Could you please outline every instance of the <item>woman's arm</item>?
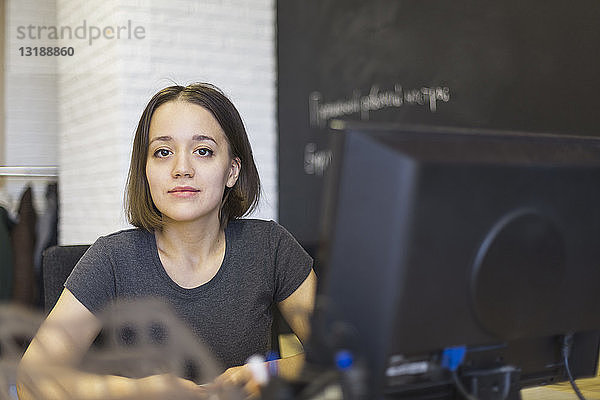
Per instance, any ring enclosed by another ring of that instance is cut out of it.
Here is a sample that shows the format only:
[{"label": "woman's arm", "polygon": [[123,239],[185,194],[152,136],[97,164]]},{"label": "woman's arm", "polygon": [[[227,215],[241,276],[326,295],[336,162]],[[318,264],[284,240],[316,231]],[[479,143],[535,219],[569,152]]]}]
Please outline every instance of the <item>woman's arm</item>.
[{"label": "woman's arm", "polygon": [[39,329],[24,355],[21,362],[22,367],[30,364],[35,365],[41,362],[47,362],[72,365],[80,360],[100,331],[101,326],[100,322],[86,307],[82,305],[68,289],[64,289],[55,306]]},{"label": "woman's arm", "polygon": [[69,290],[64,289],[56,305],[41,326],[25,353],[18,367],[17,388],[20,400],[37,399],[64,399],[69,398],[84,399],[131,398],[143,395],[150,398],[161,398],[161,394],[180,389],[193,391],[200,390],[193,382],[183,380],[170,375],[158,375],[140,379],[130,379],[122,377],[106,375],[97,375],[78,371],[72,367],[78,363],[100,331],[101,323],[86,307],[81,304]]},{"label": "woman's arm", "polygon": [[[310,335],[310,317],[314,308],[317,278],[312,269],[308,276],[300,286],[288,297],[278,304],[281,313],[301,342],[305,344]],[[215,380],[218,385],[242,385],[251,398],[258,395],[260,390],[258,383],[254,381],[250,369],[247,364],[242,366],[234,367],[228,369]],[[288,380],[293,380],[299,377],[303,367],[305,358],[303,352],[296,355],[276,360],[278,370],[281,377]]]},{"label": "woman's arm", "polygon": [[41,326],[26,351],[18,367],[17,386],[20,399],[34,398],[40,396],[51,398],[58,396],[60,391],[68,390],[61,385],[54,383],[50,376],[55,373],[57,368],[74,365],[83,355],[100,330],[100,323],[96,317],[79,302],[69,290],[64,289],[55,306]]},{"label": "woman's arm", "polygon": [[[312,269],[308,276],[298,289],[287,298],[278,304],[281,313],[302,344],[306,343],[310,335],[310,320],[314,307],[317,280],[314,272]],[[283,378],[292,380],[298,377],[304,364],[304,354],[298,354],[298,355],[278,360],[278,365],[279,373]]]}]

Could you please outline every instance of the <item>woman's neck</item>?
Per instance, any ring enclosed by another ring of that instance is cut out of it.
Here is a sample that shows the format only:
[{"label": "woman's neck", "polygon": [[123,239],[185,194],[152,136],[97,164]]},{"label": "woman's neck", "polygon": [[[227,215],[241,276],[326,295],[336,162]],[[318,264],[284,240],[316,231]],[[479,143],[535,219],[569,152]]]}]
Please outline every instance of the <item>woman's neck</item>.
[{"label": "woman's neck", "polygon": [[203,266],[212,264],[215,259],[222,259],[225,249],[225,234],[217,219],[216,223],[207,224],[172,222],[166,223],[162,230],[155,231],[155,236],[158,250],[161,257],[178,263],[181,268],[196,270],[200,270]]}]

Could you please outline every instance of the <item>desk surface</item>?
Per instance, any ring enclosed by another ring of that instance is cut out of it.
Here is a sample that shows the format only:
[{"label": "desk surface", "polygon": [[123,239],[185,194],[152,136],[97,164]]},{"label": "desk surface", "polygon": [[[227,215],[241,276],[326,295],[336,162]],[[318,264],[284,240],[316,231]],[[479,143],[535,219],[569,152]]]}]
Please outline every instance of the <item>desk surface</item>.
[{"label": "desk surface", "polygon": [[[522,400],[576,400],[578,399],[571,386],[568,382],[561,382],[563,383],[548,386],[531,388],[522,390]],[[595,377],[591,378],[577,380],[576,382],[586,400],[600,400],[600,374]]]}]

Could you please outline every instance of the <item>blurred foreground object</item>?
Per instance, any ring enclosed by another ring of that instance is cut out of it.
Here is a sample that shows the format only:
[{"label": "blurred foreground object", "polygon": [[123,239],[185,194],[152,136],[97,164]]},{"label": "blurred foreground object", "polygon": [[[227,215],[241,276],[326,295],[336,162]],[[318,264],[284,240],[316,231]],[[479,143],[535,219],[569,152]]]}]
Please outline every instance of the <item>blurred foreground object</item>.
[{"label": "blurred foreground object", "polygon": [[0,305],[0,400],[14,400],[10,393],[11,387],[14,387],[16,380],[16,369],[27,344],[34,335],[42,321],[43,317],[41,313],[36,313],[18,305]]},{"label": "blurred foreground object", "polygon": [[[237,399],[242,398],[238,392],[230,389],[206,390],[199,386],[197,394],[192,394],[193,382],[200,384],[211,383],[221,370],[209,350],[176,318],[167,305],[156,299],[116,302],[98,315],[103,328],[95,344],[76,365],[37,365],[21,371],[19,376],[25,390],[34,398],[80,399],[91,383],[98,384],[103,379],[86,379],[87,373],[91,377],[114,375],[133,379],[122,381],[127,387],[127,395],[113,393],[113,386],[105,385],[103,398],[148,399],[148,385],[157,386],[160,392],[159,398],[202,398]],[[9,394],[10,387],[16,380],[16,369],[26,343],[33,337],[42,320],[42,316],[21,308],[7,306],[0,309],[0,387],[0,400],[13,399]],[[67,390],[62,380],[70,374],[81,373],[81,388]],[[37,338],[44,347],[50,349],[53,344],[49,339],[53,336],[45,334],[45,338]],[[56,335],[68,335],[68,332],[57,332]]]}]

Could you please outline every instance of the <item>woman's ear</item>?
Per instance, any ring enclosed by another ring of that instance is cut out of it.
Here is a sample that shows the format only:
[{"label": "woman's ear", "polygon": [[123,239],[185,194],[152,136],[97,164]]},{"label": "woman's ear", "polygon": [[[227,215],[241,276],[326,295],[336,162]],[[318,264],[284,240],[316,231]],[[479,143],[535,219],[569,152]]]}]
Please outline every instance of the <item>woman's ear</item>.
[{"label": "woman's ear", "polygon": [[241,161],[238,157],[234,157],[231,161],[231,165],[227,182],[226,181],[226,186],[230,188],[234,186],[238,179],[241,167]]}]

